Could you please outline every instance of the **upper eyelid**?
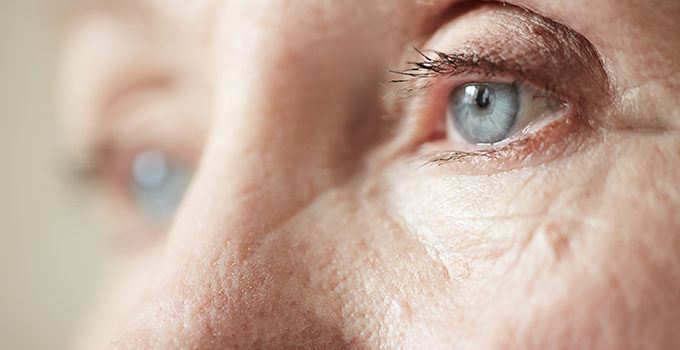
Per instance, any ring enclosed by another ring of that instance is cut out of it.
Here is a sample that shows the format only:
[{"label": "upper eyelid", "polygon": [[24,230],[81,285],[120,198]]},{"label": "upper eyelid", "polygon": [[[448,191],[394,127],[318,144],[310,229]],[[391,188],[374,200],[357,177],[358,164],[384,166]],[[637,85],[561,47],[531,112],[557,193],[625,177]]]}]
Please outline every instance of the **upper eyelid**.
[{"label": "upper eyelid", "polygon": [[175,86],[176,80],[171,74],[155,72],[151,73],[147,71],[143,73],[134,75],[130,74],[117,81],[110,82],[111,88],[105,91],[103,100],[101,106],[98,110],[99,117],[103,117],[109,114],[118,105],[130,99],[147,92],[160,91],[167,91]]},{"label": "upper eyelid", "polygon": [[[456,18],[441,27],[428,42],[418,45],[432,50],[423,51],[415,49],[418,59],[409,61],[405,69],[390,71],[399,76],[391,81],[404,83],[406,92],[418,92],[429,86],[429,80],[446,75],[453,76],[467,74],[492,77],[503,74],[550,92],[557,97],[579,104],[584,103],[583,96],[599,97],[600,102],[611,98],[611,85],[602,60],[599,54],[586,38],[566,26],[525,9],[514,6],[500,6],[495,3],[487,3],[483,6],[476,6],[466,17]],[[473,20],[476,29],[472,32],[458,24]]]}]

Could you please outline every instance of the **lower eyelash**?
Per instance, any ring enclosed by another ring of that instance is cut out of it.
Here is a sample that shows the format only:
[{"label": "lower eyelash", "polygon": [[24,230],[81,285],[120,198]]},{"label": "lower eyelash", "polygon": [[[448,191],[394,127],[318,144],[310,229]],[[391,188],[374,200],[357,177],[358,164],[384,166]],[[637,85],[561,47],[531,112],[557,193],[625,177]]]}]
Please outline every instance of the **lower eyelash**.
[{"label": "lower eyelash", "polygon": [[470,151],[440,150],[422,150],[420,158],[423,162],[417,167],[430,166],[450,166],[459,165],[464,173],[481,175],[494,173],[505,172],[519,168],[531,166],[554,160],[568,155],[582,148],[587,137],[588,131],[595,131],[582,118],[572,112],[573,115],[554,121],[543,127],[540,131],[509,143],[501,147]]}]

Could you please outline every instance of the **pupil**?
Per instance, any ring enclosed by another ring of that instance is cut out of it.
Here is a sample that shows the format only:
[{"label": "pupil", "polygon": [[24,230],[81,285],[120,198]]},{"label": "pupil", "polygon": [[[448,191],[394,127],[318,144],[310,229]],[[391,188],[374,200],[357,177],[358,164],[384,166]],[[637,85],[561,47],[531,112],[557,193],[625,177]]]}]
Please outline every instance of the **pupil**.
[{"label": "pupil", "polygon": [[475,99],[476,104],[480,108],[485,108],[489,106],[490,102],[490,92],[488,87],[484,86],[480,86],[478,89]]}]

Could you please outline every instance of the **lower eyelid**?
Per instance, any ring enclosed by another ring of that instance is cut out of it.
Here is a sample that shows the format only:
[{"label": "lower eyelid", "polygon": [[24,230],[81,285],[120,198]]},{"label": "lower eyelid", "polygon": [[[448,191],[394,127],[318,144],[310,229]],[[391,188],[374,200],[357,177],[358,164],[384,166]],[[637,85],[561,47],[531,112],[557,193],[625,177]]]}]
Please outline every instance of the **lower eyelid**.
[{"label": "lower eyelid", "polygon": [[595,130],[591,127],[589,123],[573,111],[567,111],[569,115],[551,122],[534,133],[496,148],[490,148],[471,151],[458,151],[452,150],[445,140],[427,143],[422,146],[413,160],[419,169],[424,168],[438,167],[449,173],[464,175],[487,175],[535,166],[556,160],[570,155],[577,151],[581,150]]}]

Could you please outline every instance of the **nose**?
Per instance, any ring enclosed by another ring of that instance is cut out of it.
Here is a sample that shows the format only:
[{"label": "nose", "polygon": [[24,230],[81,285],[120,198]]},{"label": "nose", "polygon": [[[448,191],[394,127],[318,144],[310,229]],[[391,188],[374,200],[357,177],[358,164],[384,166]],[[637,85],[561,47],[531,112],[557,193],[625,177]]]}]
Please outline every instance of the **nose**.
[{"label": "nose", "polygon": [[[235,5],[233,1],[220,7],[215,22],[214,58],[215,102],[211,132],[193,183],[171,228],[164,253],[135,318],[128,325],[115,346],[123,348],[205,348],[260,347],[270,344],[293,344],[304,347],[342,347],[346,344],[336,321],[343,307],[340,301],[320,295],[338,286],[332,279],[318,277],[332,275],[332,253],[339,238],[329,227],[340,224],[341,217],[351,217],[353,209],[339,204],[352,202],[348,194],[362,173],[361,160],[371,146],[376,125],[369,122],[377,113],[375,89],[381,73],[376,63],[366,63],[360,50],[350,34],[330,40],[313,29],[322,26],[312,14],[343,16],[342,12],[322,9],[321,2],[309,2],[296,19],[289,11],[290,2],[271,1],[264,12],[257,2]],[[345,69],[351,66],[354,74],[346,74]]]}]

